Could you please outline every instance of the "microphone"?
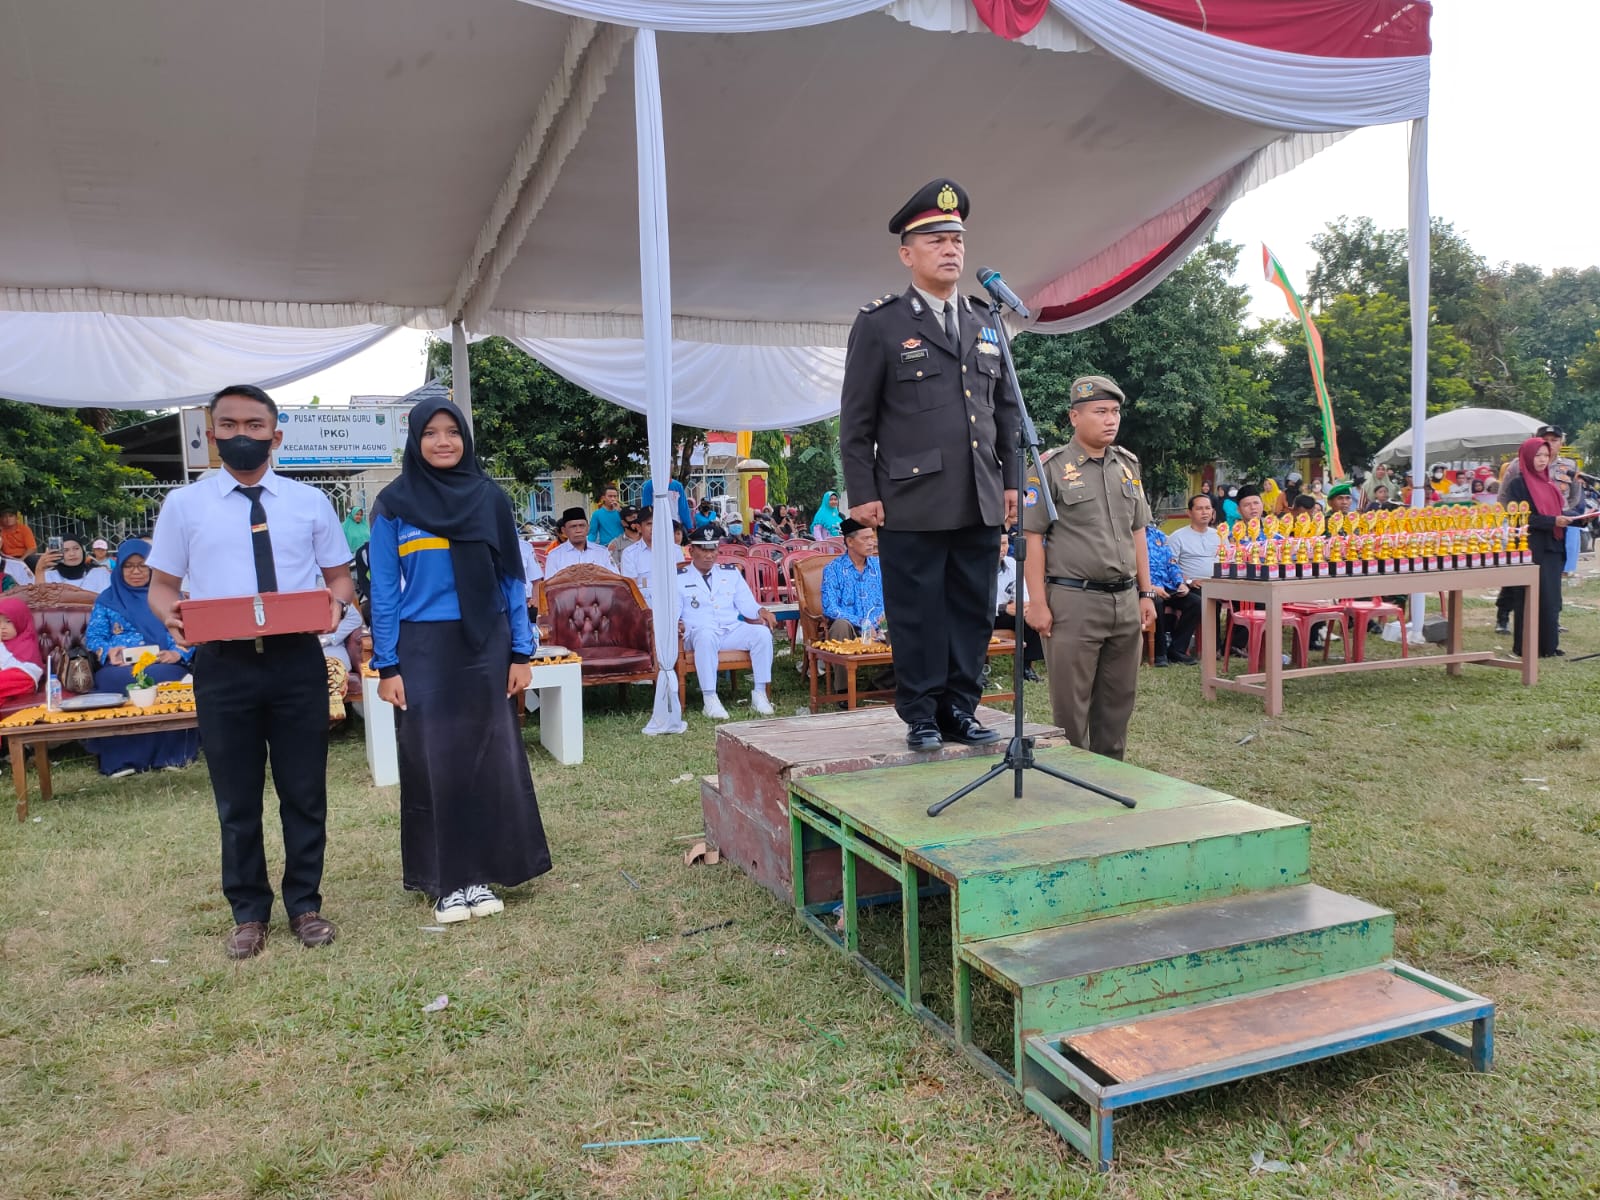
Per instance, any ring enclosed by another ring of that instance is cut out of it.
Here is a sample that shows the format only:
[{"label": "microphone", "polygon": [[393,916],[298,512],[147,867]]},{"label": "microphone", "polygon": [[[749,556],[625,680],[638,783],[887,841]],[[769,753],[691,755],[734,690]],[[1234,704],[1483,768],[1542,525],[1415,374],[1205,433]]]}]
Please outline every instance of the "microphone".
[{"label": "microphone", "polygon": [[1032,315],[1027,307],[1006,283],[998,271],[990,267],[981,267],[976,276],[979,283],[995,301],[1010,308],[1023,318],[1028,318]]}]

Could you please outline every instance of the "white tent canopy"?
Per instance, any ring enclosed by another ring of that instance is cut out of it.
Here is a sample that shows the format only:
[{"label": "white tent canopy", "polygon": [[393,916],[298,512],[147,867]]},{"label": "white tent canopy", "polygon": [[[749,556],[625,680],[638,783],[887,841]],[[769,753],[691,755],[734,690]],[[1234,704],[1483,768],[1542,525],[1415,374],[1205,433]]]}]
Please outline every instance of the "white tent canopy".
[{"label": "white tent canopy", "polygon": [[[0,393],[56,404],[143,408],[207,393],[221,382],[294,379],[367,346],[386,327],[452,328],[458,369],[470,333],[505,333],[589,389],[649,414],[655,485],[665,488],[671,419],[756,428],[802,423],[836,411],[844,340],[856,307],[901,279],[884,223],[916,185],[947,173],[972,191],[970,259],[1000,266],[1051,333],[1090,326],[1147,293],[1208,233],[1232,199],[1362,125],[1413,120],[1412,300],[1419,308],[1414,406],[1424,393],[1427,236],[1425,153],[1430,4],[1402,0],[865,0],[118,0],[0,1]],[[657,618],[663,667],[676,660],[674,598],[663,588]],[[219,323],[297,332],[283,337],[217,327]],[[40,335],[39,314],[56,314],[64,331]]]},{"label": "white tent canopy", "polygon": [[[1423,426],[1423,442],[1426,459],[1446,462],[1514,452],[1521,443],[1534,436],[1544,423],[1526,414],[1508,410],[1473,408],[1460,408],[1441,413],[1427,419]],[[1413,459],[1413,432],[1408,430],[1387,443],[1375,456],[1375,461],[1390,464],[1409,462]]]}]

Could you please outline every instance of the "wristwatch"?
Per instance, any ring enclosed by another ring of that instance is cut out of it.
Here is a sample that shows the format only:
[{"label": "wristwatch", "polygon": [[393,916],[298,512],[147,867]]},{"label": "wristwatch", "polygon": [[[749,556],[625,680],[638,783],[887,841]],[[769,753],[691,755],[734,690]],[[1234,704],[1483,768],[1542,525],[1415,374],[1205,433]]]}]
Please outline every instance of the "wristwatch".
[{"label": "wristwatch", "polygon": [[1141,599],[1155,599],[1156,593],[1152,590],[1140,590],[1138,594]]}]

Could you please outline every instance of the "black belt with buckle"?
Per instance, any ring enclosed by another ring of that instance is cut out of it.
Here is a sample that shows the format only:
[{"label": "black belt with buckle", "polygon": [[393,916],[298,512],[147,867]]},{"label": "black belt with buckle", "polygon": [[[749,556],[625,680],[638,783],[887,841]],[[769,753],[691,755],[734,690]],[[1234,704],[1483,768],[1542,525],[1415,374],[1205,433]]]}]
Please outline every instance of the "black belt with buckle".
[{"label": "black belt with buckle", "polygon": [[1137,580],[1131,577],[1112,582],[1102,582],[1077,578],[1046,576],[1047,584],[1079,590],[1108,593],[1119,593],[1135,587]]}]

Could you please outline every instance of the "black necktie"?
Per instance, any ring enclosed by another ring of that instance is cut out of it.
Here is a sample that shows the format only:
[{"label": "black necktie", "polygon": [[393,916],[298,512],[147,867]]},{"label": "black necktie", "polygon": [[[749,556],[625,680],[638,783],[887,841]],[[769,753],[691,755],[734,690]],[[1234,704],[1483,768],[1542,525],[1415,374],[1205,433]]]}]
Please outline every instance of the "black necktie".
[{"label": "black necktie", "polygon": [[955,308],[955,302],[952,300],[945,305],[945,330],[952,347],[959,350],[959,339]]},{"label": "black necktie", "polygon": [[258,593],[276,592],[278,588],[266,513],[262,501],[263,485],[248,487],[241,486],[236,490],[249,498],[251,504],[250,517],[252,544]]}]

